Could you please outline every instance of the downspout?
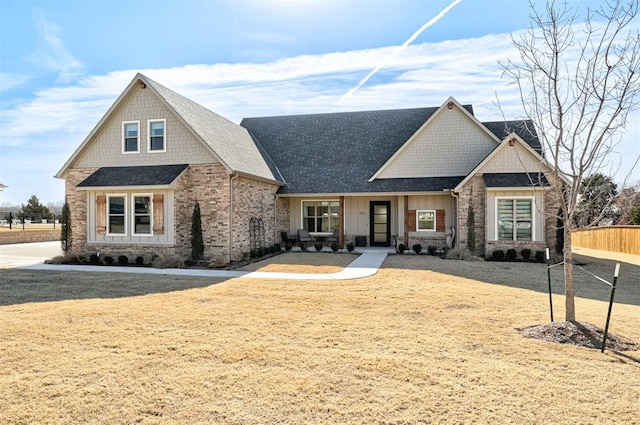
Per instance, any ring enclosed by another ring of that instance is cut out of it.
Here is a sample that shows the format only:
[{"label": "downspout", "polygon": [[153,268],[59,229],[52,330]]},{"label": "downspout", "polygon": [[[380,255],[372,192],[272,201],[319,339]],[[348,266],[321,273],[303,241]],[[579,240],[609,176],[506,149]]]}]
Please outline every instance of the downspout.
[{"label": "downspout", "polygon": [[455,223],[455,229],[454,248],[459,249],[459,232],[460,228],[459,223],[459,201],[458,194],[455,193],[453,189],[451,189],[450,192],[453,197],[454,197],[455,201],[455,216],[456,214]]},{"label": "downspout", "polygon": [[229,211],[229,231],[228,244],[229,242],[228,251],[228,263],[232,262],[233,238],[233,205],[234,207],[233,181],[237,176],[236,172],[229,175],[229,200],[230,204]]}]

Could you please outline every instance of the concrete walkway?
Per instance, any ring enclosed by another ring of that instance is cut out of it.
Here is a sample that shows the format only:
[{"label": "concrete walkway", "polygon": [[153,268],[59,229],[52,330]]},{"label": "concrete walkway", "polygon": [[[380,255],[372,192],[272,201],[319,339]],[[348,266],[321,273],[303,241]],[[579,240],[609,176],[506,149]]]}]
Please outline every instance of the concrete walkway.
[{"label": "concrete walkway", "polygon": [[78,265],[55,265],[43,264],[44,261],[61,254],[60,242],[47,242],[7,245],[0,245],[0,269],[15,268],[34,270],[97,272],[172,275],[197,276],[217,278],[232,278],[285,279],[316,280],[336,280],[355,279],[375,275],[388,253],[389,249],[364,248],[359,256],[339,272],[326,274],[281,273],[273,272],[253,272],[201,269],[160,269],[149,267],[138,268],[134,267]]}]

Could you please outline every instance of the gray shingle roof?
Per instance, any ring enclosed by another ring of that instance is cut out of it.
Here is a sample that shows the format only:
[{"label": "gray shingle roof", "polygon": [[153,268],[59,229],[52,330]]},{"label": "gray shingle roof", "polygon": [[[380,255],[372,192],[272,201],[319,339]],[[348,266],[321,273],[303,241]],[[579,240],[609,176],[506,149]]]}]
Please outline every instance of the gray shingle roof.
[{"label": "gray shingle roof", "polygon": [[156,91],[200,138],[211,147],[223,163],[233,171],[258,177],[269,180],[276,180],[269,166],[246,129],[236,124],[200,105],[146,77],[140,75],[139,78],[143,78],[146,83]]},{"label": "gray shingle roof", "polygon": [[534,173],[485,173],[483,176],[486,187],[542,187],[549,186],[549,183],[544,174]]},{"label": "gray shingle roof", "polygon": [[[368,181],[383,164],[437,111],[438,107],[319,114],[270,117],[246,118],[240,123],[257,139],[276,165],[287,184],[277,192],[283,194],[326,193],[349,193],[439,191],[455,187],[464,177],[454,176],[442,178],[394,179]],[[522,131],[523,127],[518,127],[516,122],[509,122],[501,127],[491,122],[488,130],[496,132],[496,136],[501,139],[512,131]],[[465,109],[473,113],[471,105],[464,105]],[[526,141],[532,138],[522,138]]]},{"label": "gray shingle roof", "polygon": [[170,185],[187,167],[186,163],[181,165],[137,166],[109,167],[103,167],[99,169],[79,184],[78,187],[105,187],[128,186],[145,186]]}]

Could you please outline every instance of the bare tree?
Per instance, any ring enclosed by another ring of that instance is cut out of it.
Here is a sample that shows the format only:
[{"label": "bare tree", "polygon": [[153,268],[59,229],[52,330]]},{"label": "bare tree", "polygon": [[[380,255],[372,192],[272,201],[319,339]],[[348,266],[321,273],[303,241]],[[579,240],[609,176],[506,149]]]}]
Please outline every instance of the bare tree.
[{"label": "bare tree", "polygon": [[570,8],[567,3],[548,0],[543,10],[537,10],[531,1],[530,27],[524,34],[511,36],[520,57],[500,64],[508,80],[518,87],[526,116],[534,122],[546,156],[553,169],[556,184],[551,189],[556,191],[561,204],[561,216],[564,223],[564,267],[566,320],[575,321],[574,287],[571,230],[581,182],[585,177],[612,165],[611,156],[625,129],[629,112],[637,108],[640,89],[640,35],[631,29],[638,12],[638,0],[606,0],[598,10],[588,10],[582,21],[578,9]]}]

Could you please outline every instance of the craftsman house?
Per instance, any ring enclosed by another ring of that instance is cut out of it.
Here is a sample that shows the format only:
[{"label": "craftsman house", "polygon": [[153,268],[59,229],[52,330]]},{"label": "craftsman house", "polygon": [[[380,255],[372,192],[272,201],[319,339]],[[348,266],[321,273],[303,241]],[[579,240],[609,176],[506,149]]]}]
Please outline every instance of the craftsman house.
[{"label": "craftsman house", "polygon": [[475,252],[486,255],[495,249],[521,248],[541,249],[554,245],[557,204],[549,188],[554,184],[532,125],[528,121],[479,122],[470,107],[449,98],[440,107],[254,118],[245,118],[239,126],[140,74],[137,75],[55,176],[66,180],[66,194],[72,217],[74,250],[134,256],[164,252],[189,257],[191,218],[196,200],[201,208],[206,258],[229,262],[238,259],[257,244],[262,245],[281,241],[281,232],[296,236],[299,230],[308,231],[311,238],[324,238],[336,232],[342,245],[350,241],[364,246],[390,246],[400,243],[442,247],[448,242],[465,248],[469,232],[467,224],[470,208],[474,216]]}]

